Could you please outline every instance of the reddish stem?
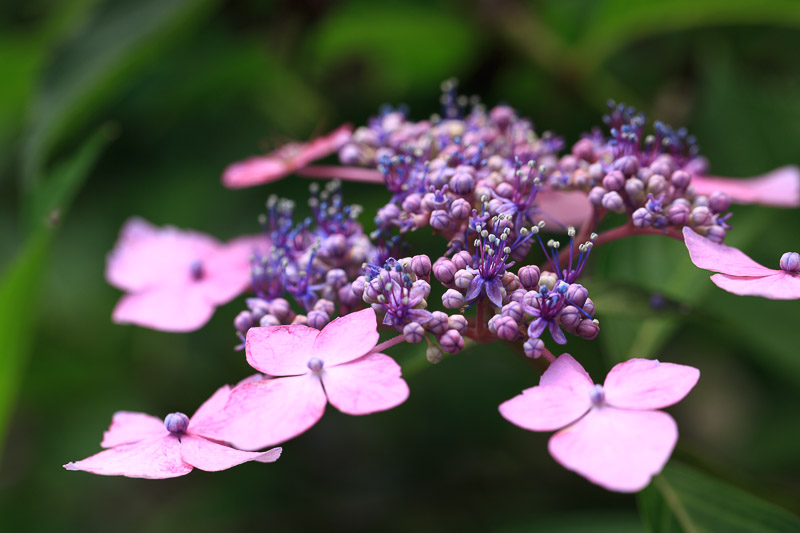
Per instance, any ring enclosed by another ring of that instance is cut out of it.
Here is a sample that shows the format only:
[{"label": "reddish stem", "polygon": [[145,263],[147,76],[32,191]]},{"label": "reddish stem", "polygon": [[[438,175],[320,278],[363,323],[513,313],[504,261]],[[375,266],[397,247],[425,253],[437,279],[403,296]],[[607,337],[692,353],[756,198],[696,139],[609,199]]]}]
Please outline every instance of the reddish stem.
[{"label": "reddish stem", "polygon": [[380,353],[387,349],[400,343],[405,341],[404,335],[400,334],[377,345],[369,351],[372,353]]},{"label": "reddish stem", "polygon": [[684,240],[681,233],[674,228],[670,228],[666,231],[653,228],[639,228],[633,225],[631,221],[626,224],[604,232],[600,234],[593,244],[596,246],[631,236],[640,235],[666,235],[682,242]]}]

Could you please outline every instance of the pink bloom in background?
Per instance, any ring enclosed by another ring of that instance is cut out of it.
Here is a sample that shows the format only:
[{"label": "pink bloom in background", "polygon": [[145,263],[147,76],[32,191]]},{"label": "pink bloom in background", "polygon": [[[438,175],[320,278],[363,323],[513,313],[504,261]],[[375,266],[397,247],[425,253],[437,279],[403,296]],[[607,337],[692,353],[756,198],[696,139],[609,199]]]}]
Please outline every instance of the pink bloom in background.
[{"label": "pink bloom in background", "polygon": [[724,178],[699,175],[693,175],[691,183],[695,190],[700,194],[709,195],[716,191],[725,192],[735,203],[746,204],[760,204],[778,207],[800,207],[800,169],[794,166],[784,166],[758,177],[743,179]]},{"label": "pink bloom in background", "polygon": [[230,165],[223,171],[222,181],[225,186],[231,188],[243,188],[267,183],[278,180],[308,165],[314,161],[335,153],[352,138],[352,126],[346,123],[329,134],[304,143],[290,143],[266,155],[253,157]]},{"label": "pink bloom in background", "polygon": [[519,395],[501,404],[499,408],[501,415],[514,424],[532,431],[549,431],[561,429],[549,439],[549,451],[558,462],[606,489],[622,492],[635,492],[647,486],[652,476],[660,472],[671,454],[678,436],[676,423],[670,414],[656,410],[677,403],[693,388],[700,375],[696,368],[644,359],[633,359],[617,365],[610,371],[603,385],[596,385],[580,364],[568,354],[562,354],[541,376],[540,385],[525,390]]},{"label": "pink bloom in background", "polygon": [[246,352],[249,364],[269,377],[265,380],[243,384],[235,387],[225,410],[211,431],[213,436],[243,449],[259,449],[291,439],[313,426],[322,416],[328,402],[345,414],[362,415],[390,409],[404,402],[409,394],[408,386],[401,376],[401,368],[392,358],[384,354],[372,352],[378,340],[376,315],[373,309],[369,308],[336,319],[320,331],[303,325],[280,326],[251,328],[247,333]]},{"label": "pink bloom in background", "polygon": [[190,473],[194,467],[206,471],[221,471],[248,461],[273,462],[279,458],[282,450],[277,448],[261,453],[241,451],[208,439],[204,437],[204,426],[226,405],[231,389],[226,385],[221,388],[199,408],[191,419],[181,413],[171,413],[163,421],[147,414],[121,411],[114,414],[111,425],[104,435],[101,446],[108,449],[83,460],[63,465],[68,470],[79,470],[102,475],[119,475],[138,478],[161,479],[181,476]]},{"label": "pink bloom in background", "polygon": [[800,254],[793,252],[784,253],[779,261],[780,270],[771,269],[761,265],[736,248],[713,242],[699,235],[687,226],[682,232],[692,261],[697,267],[719,273],[711,275],[711,280],[719,287],[734,294],[741,295],[759,296],[771,299],[800,299]]},{"label": "pink bloom in background", "polygon": [[250,284],[250,256],[254,248],[265,245],[265,237],[243,237],[224,244],[205,234],[168,226],[159,228],[139,218],[131,218],[124,224],[114,249],[107,258],[106,277],[110,284],[127,292],[116,305],[112,317],[116,323],[129,323],[160,330],[182,332],[195,330],[203,326],[211,317],[216,306],[226,303],[243,292]]}]

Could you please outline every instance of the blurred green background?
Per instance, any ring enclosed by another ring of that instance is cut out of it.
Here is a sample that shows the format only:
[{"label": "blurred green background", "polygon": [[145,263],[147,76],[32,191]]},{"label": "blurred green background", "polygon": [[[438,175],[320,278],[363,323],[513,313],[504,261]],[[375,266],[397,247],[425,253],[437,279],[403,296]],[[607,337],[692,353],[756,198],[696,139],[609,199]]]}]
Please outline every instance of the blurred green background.
[{"label": "blurred green background", "polygon": [[[512,349],[472,349],[409,377],[411,398],[395,411],[359,418],[330,411],[318,426],[284,446],[284,457],[273,465],[250,464],[216,474],[197,471],[183,478],[157,482],[65,472],[60,465],[95,453],[113,412],[122,409],[148,412],[192,411],[221,384],[235,382],[250,372],[242,353],[233,351],[232,321],[244,299],[220,308],[207,328],[184,336],[111,324],[110,313],[120,293],[104,283],[104,261],[124,220],[135,215],[228,238],[253,231],[267,195],[274,191],[302,202],[308,182],[295,178],[262,189],[224,190],[218,179],[226,164],[295,139],[307,139],[345,122],[362,123],[384,103],[409,104],[414,120],[438,111],[438,83],[455,75],[466,94],[479,94],[489,106],[505,101],[533,120],[539,131],[554,130],[571,143],[599,122],[607,98],[638,105],[652,118],[690,127],[717,175],[748,176],[800,160],[800,2],[778,0],[738,1],[429,1],[79,0],[0,1],[0,428],[5,440],[0,463],[0,522],[7,531],[409,530],[577,531],[792,530],[798,522],[772,504],[800,513],[798,303],[738,298],[718,290],[690,263],[681,243],[641,237],[596,249],[586,284],[597,305],[602,334],[592,343],[570,339],[569,349],[598,381],[615,362],[635,355],[699,366],[703,376],[692,394],[672,411],[682,434],[670,468],[640,498],[606,492],[558,466],[546,452],[547,435],[525,432],[500,418],[496,405],[537,382],[539,376]],[[799,211],[736,206],[730,241],[771,267],[785,250],[800,250]],[[379,188],[345,185],[346,200],[365,205],[364,225],[388,196]],[[420,359],[419,349],[393,350],[403,364]],[[441,243],[415,235],[412,242],[435,253]],[[647,305],[654,292],[668,299],[660,312]]]}]

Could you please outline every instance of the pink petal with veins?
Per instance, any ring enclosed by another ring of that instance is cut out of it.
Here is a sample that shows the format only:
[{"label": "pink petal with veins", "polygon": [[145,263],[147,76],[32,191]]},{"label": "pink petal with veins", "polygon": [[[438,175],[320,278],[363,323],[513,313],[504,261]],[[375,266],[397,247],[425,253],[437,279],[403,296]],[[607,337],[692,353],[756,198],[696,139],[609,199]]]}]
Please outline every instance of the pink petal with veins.
[{"label": "pink petal with veins", "polygon": [[248,461],[273,462],[279,458],[281,449],[277,448],[266,452],[252,452],[242,451],[210,441],[204,438],[188,434],[181,437],[181,456],[185,462],[201,470],[214,472],[228,469]]},{"label": "pink petal with veins", "polygon": [[592,379],[580,364],[569,354],[566,353],[559,356],[554,363],[550,365],[540,378],[540,385],[554,385],[572,390],[577,395],[588,395],[594,384]]},{"label": "pink petal with veins", "polygon": [[691,182],[697,193],[706,195],[719,191],[726,193],[734,202],[742,204],[749,204],[753,203],[779,207],[800,207],[800,169],[795,166],[783,166],[759,177],[738,179],[693,175]]},{"label": "pink petal with veins", "polygon": [[313,356],[321,359],[326,367],[336,365],[357,359],[367,353],[377,344],[379,337],[377,330],[377,320],[375,312],[371,307],[363,310],[338,317],[323,328],[314,341],[313,348]]},{"label": "pink petal with veins", "polygon": [[163,420],[143,413],[122,411],[114,413],[110,427],[104,434],[101,444],[102,448],[108,448],[116,446],[167,435],[169,433],[166,429]]},{"label": "pink petal with veins", "polygon": [[551,437],[548,447],[552,456],[565,467],[610,490],[622,492],[635,492],[647,487],[652,476],[660,472],[666,463],[677,441],[677,427],[671,416],[661,411],[634,411],[604,407],[594,409],[573,425],[558,432]]},{"label": "pink petal with veins", "polygon": [[690,366],[668,363],[662,363],[656,360],[640,359],[632,359],[614,366],[607,376],[603,386],[606,402],[613,407],[639,410],[658,409],[672,405],[683,399],[696,384],[700,375],[699,370]]},{"label": "pink petal with veins", "polygon": [[498,407],[502,416],[513,424],[531,431],[549,431],[562,428],[577,420],[591,408],[590,393],[578,394],[573,390],[555,385],[533,387],[525,390],[519,395],[505,402]]},{"label": "pink petal with veins", "polygon": [[130,477],[154,479],[162,479],[181,476],[190,473],[193,467],[182,460],[180,449],[182,445],[176,436],[169,434],[161,437],[152,438],[130,444],[125,444],[105,450],[86,459],[64,465],[67,470],[79,470],[102,475],[120,475]]},{"label": "pink petal with veins", "polygon": [[400,366],[389,356],[378,353],[373,353],[355,361],[331,367],[324,367],[322,380],[328,399],[333,406],[345,413],[353,415],[362,415],[387,410],[401,404],[408,398],[409,390],[407,383],[402,379]]},{"label": "pink petal with veins", "polygon": [[712,282],[722,289],[737,295],[758,296],[778,300],[800,299],[800,274],[792,274],[781,271],[773,271],[773,273],[762,277],[747,277],[731,276],[724,274],[716,274],[711,276]]},{"label": "pink petal with veins", "polygon": [[283,325],[267,327],[253,327],[247,333],[245,346],[247,361],[252,367],[266,374],[273,376],[284,376],[309,373],[308,363],[309,359],[315,356],[314,349],[314,342],[320,332],[313,328],[302,325]]},{"label": "pink petal with veins", "polygon": [[327,401],[322,385],[318,376],[311,374],[273,379],[243,384],[234,388],[222,417],[215,426],[204,428],[204,436],[229,443],[240,449],[249,450],[256,450],[284,442],[304,432],[314,425],[323,415]]},{"label": "pink petal with veins", "polygon": [[683,227],[684,239],[692,261],[699,268],[736,276],[749,276],[760,277],[777,272],[761,265],[736,248],[715,242],[699,235],[689,227]]},{"label": "pink petal with veins", "polygon": [[213,314],[215,306],[207,301],[203,294],[196,291],[188,290],[184,287],[170,287],[137,294],[124,295],[117,304],[111,317],[115,323],[133,324],[163,331],[180,332],[194,331],[206,324]]},{"label": "pink petal with veins", "polygon": [[223,173],[222,181],[225,186],[231,188],[243,188],[276,181],[316,160],[327,156],[337,151],[350,140],[352,133],[352,125],[345,124],[327,135],[315,139],[306,143],[291,143],[263,156],[254,157],[233,164],[227,167]]}]

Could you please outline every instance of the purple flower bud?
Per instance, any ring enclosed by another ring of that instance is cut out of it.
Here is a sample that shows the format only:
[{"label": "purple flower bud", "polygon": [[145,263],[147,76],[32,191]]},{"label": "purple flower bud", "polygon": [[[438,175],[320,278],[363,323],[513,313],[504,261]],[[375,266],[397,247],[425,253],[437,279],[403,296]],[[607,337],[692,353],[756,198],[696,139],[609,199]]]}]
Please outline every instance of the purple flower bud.
[{"label": "purple flower bud", "polygon": [[511,198],[516,190],[513,185],[507,182],[502,182],[495,187],[495,193],[499,196],[503,198]]},{"label": "purple flower bud", "polygon": [[671,176],[671,175],[675,169],[673,161],[671,157],[667,155],[662,155],[657,158],[649,167],[653,174],[658,174],[664,176]]},{"label": "purple flower bud", "polygon": [[431,270],[431,263],[430,258],[426,255],[417,255],[411,258],[411,271],[419,278],[423,278],[427,279],[429,277]]},{"label": "purple flower bud", "polygon": [[644,191],[645,187],[643,182],[637,178],[631,178],[626,181],[624,189],[626,193],[630,198],[638,201],[644,198]]},{"label": "purple flower bud", "polygon": [[594,316],[595,312],[595,308],[593,302],[591,298],[587,298],[583,306],[583,310],[590,316]]},{"label": "purple flower bud", "polygon": [[599,183],[605,175],[605,171],[603,166],[601,162],[596,162],[590,165],[588,170],[590,178],[593,183]]},{"label": "purple flower bud", "polygon": [[585,339],[590,340],[595,338],[599,332],[599,323],[596,319],[593,320],[586,318],[581,320],[577,327],[576,332],[578,336]]},{"label": "purple flower bud", "polygon": [[468,327],[468,321],[463,315],[457,314],[449,316],[449,328],[457,331],[463,335],[466,331]]},{"label": "purple flower bud", "polygon": [[690,185],[691,181],[691,174],[683,170],[677,170],[670,175],[670,181],[677,190],[682,191],[686,189]]},{"label": "purple flower bud", "polygon": [[558,316],[558,322],[565,327],[570,330],[577,327],[583,316],[575,306],[567,304]]},{"label": "purple flower bud", "polygon": [[507,294],[511,293],[516,289],[520,288],[521,284],[517,276],[511,272],[505,272],[501,278],[501,282]]},{"label": "purple flower bud", "polygon": [[458,198],[451,203],[450,210],[450,215],[453,219],[458,220],[465,220],[470,216],[472,208],[468,201],[462,198]]},{"label": "purple flower bud", "polygon": [[671,225],[682,227],[681,226],[687,225],[689,218],[690,208],[683,203],[674,202],[667,211],[667,217]]},{"label": "purple flower bud", "polygon": [[606,175],[602,180],[602,184],[605,189],[609,191],[618,191],[622,190],[625,184],[625,176],[618,170],[613,170]]},{"label": "purple flower bud", "polygon": [[437,280],[446,285],[450,285],[454,280],[454,276],[458,269],[452,261],[446,258],[439,258],[433,265],[432,269],[435,277]]},{"label": "purple flower bud", "polygon": [[454,289],[449,289],[442,295],[442,302],[444,307],[448,309],[456,309],[461,307],[464,303],[464,295],[460,292]]},{"label": "purple flower bud", "polygon": [[606,209],[610,211],[618,213],[622,213],[625,211],[625,207],[624,202],[622,198],[619,193],[613,191],[605,194],[602,198],[601,205]]},{"label": "purple flower bud", "polygon": [[500,131],[505,131],[506,129],[515,118],[515,112],[510,106],[502,105],[498,105],[491,110],[489,114],[490,119],[497,126]]},{"label": "purple flower bud", "polygon": [[652,214],[646,208],[642,207],[635,210],[632,215],[632,219],[634,226],[642,228],[648,227],[652,224],[653,218]]},{"label": "purple flower bud", "polygon": [[449,319],[448,315],[440,311],[435,311],[431,313],[432,317],[425,325],[429,331],[438,336],[443,334],[449,327]]},{"label": "purple flower bud", "polygon": [[475,180],[471,174],[464,172],[456,172],[450,180],[449,185],[450,189],[456,194],[462,196],[467,195],[473,191],[475,186]]},{"label": "purple flower bud", "polygon": [[307,325],[313,328],[320,330],[326,326],[330,320],[329,315],[323,311],[319,310],[311,310],[307,315]]},{"label": "purple flower bud", "polygon": [[491,333],[496,335],[497,331],[496,326],[498,322],[502,317],[502,315],[494,315],[488,320],[487,324],[487,328]]},{"label": "purple flower bud", "polygon": [[254,326],[255,322],[254,318],[251,312],[247,311],[242,311],[234,318],[234,326],[237,331],[245,335],[249,329]]},{"label": "purple flower bud", "polygon": [[474,274],[467,270],[463,269],[456,272],[453,283],[457,287],[461,289],[468,289],[474,278]]},{"label": "purple flower bud", "polygon": [[639,162],[637,158],[633,156],[623,156],[615,161],[614,167],[623,173],[624,175],[629,177],[637,174],[639,169]]},{"label": "purple flower bud", "polygon": [[416,280],[412,285],[412,289],[421,288],[423,295],[423,299],[427,300],[430,294],[431,287],[429,283],[424,280]]},{"label": "purple flower bud", "polygon": [[438,346],[430,345],[426,351],[426,359],[432,364],[437,364],[442,361],[443,355],[442,351]]},{"label": "purple flower bud", "polygon": [[416,322],[410,322],[404,326],[403,331],[404,339],[411,344],[415,344],[420,342],[424,339],[425,331],[423,326]]},{"label": "purple flower bud", "polygon": [[324,366],[324,362],[320,359],[316,357],[312,357],[307,363],[307,367],[314,373],[320,373]]},{"label": "purple flower bud", "polygon": [[419,212],[421,205],[421,196],[417,193],[412,193],[405,198],[402,203],[402,210],[406,212],[413,213]]},{"label": "purple flower bud", "polygon": [[591,163],[593,163],[596,159],[594,144],[591,139],[585,138],[576,142],[573,146],[571,151],[574,156]]},{"label": "purple flower bud", "polygon": [[313,310],[317,311],[321,311],[330,317],[334,314],[335,310],[335,305],[332,301],[325,299],[320,299],[313,305]]},{"label": "purple flower bud", "polygon": [[780,261],[780,269],[788,273],[795,273],[800,272],[800,255],[796,252],[787,252],[782,255]]},{"label": "purple flower bud", "polygon": [[595,406],[601,406],[605,401],[605,397],[604,390],[602,385],[596,384],[590,391],[590,399],[591,403]]},{"label": "purple flower bud", "polygon": [[726,231],[724,227],[715,224],[709,227],[706,232],[706,237],[713,242],[722,243],[726,235]]},{"label": "purple flower bud", "polygon": [[607,190],[599,186],[594,186],[590,191],[588,197],[589,201],[594,205],[598,206],[602,205],[603,199],[608,192]]},{"label": "purple flower bud", "polygon": [[538,290],[540,274],[540,270],[538,266],[532,265],[528,265],[519,269],[518,276],[520,282],[523,287],[528,290]]},{"label": "purple flower bud", "polygon": [[704,206],[698,206],[691,210],[690,219],[693,226],[702,226],[707,225],[712,223],[713,219],[711,211],[708,207]]},{"label": "purple flower bud", "polygon": [[439,343],[443,352],[454,354],[460,352],[464,345],[464,339],[458,331],[450,329],[439,337]]},{"label": "purple flower bud", "polygon": [[549,290],[553,290],[559,278],[553,273],[548,271],[544,271],[540,273],[539,287],[546,286]]},{"label": "purple flower bud", "polygon": [[307,318],[305,315],[301,314],[297,314],[293,319],[291,323],[291,325],[306,325],[307,323]]},{"label": "purple flower bud", "polygon": [[586,188],[590,185],[590,179],[588,173],[582,169],[578,169],[574,172],[573,172],[570,178],[570,184],[574,187],[582,190]]},{"label": "purple flower bud", "polygon": [[354,295],[359,299],[363,298],[364,291],[366,284],[366,279],[363,275],[356,278],[351,285],[351,288]]},{"label": "purple flower bud", "polygon": [[571,303],[580,308],[583,308],[584,304],[585,304],[588,297],[588,292],[586,288],[580,284],[575,283],[570,285],[566,293],[566,297]]},{"label": "purple flower bud", "polygon": [[338,289],[343,286],[347,283],[347,274],[343,269],[337,268],[331,270],[327,272],[326,277],[326,283],[334,289]]},{"label": "purple flower bud", "polygon": [[729,196],[725,193],[720,191],[715,191],[710,195],[708,200],[709,204],[708,205],[714,213],[721,213],[728,210],[731,204],[731,200]]},{"label": "purple flower bud", "polygon": [[375,219],[376,224],[382,227],[389,227],[393,225],[394,221],[398,220],[401,212],[399,207],[393,203],[389,203],[378,210]]},{"label": "purple flower bud", "polygon": [[324,257],[342,257],[347,252],[348,248],[346,237],[341,234],[335,234],[327,237],[322,241],[320,252]]},{"label": "purple flower bud", "polygon": [[509,301],[512,302],[521,302],[523,298],[527,291],[525,289],[521,288],[516,290],[509,295]]},{"label": "purple flower bud", "polygon": [[508,341],[513,341],[517,339],[519,335],[518,323],[511,316],[501,316],[495,323],[495,328],[497,336],[501,339]]},{"label": "purple flower bud", "polygon": [[351,308],[355,306],[361,298],[355,295],[354,291],[350,285],[346,285],[338,289],[337,293],[338,299],[342,305],[348,308]]},{"label": "purple flower bud", "polygon": [[527,357],[534,359],[541,357],[544,352],[545,346],[544,342],[539,338],[527,340],[523,345],[524,352]]},{"label": "purple flower bud", "polygon": [[259,321],[259,327],[269,327],[281,325],[281,321],[273,314],[265,314]]},{"label": "purple flower bud", "polygon": [[442,209],[437,209],[432,212],[430,216],[430,225],[435,229],[441,231],[447,229],[450,224],[450,219],[447,211]]},{"label": "purple flower bud", "polygon": [[185,433],[189,424],[189,418],[185,414],[178,412],[167,414],[164,420],[165,427],[170,433],[179,434]]},{"label": "purple flower bud", "polygon": [[458,270],[464,269],[473,264],[473,260],[472,256],[468,251],[462,250],[454,255],[452,259],[453,264],[457,267]]},{"label": "purple flower bud", "polygon": [[348,166],[352,165],[356,165],[361,163],[361,152],[357,145],[352,143],[348,143],[342,147],[339,151],[339,158],[341,163]]},{"label": "purple flower bud", "polygon": [[282,298],[277,298],[271,301],[269,308],[271,314],[275,316],[278,320],[282,322],[288,318],[291,313],[291,306],[288,301]]},{"label": "purple flower bud", "polygon": [[647,192],[654,195],[657,195],[663,192],[667,189],[668,185],[666,178],[660,174],[654,174],[648,179],[647,184]]}]

